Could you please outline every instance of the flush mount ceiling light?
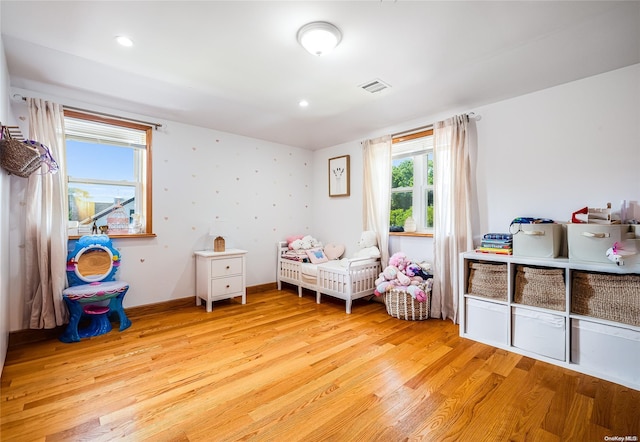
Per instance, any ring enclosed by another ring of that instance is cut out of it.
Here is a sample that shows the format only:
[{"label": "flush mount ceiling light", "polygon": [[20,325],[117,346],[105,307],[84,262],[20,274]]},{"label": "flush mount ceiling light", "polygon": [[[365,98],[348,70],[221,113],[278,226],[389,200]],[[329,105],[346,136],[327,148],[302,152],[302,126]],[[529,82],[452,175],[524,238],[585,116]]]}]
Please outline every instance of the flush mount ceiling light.
[{"label": "flush mount ceiling light", "polygon": [[127,47],[131,47],[133,44],[133,42],[129,37],[125,36],[118,36],[117,35],[116,40],[120,45]]},{"label": "flush mount ceiling light", "polygon": [[305,48],[309,52],[314,55],[320,56],[332,51],[341,41],[342,35],[339,29],[331,23],[318,21],[307,24],[300,28],[297,34],[297,39],[301,46]]}]

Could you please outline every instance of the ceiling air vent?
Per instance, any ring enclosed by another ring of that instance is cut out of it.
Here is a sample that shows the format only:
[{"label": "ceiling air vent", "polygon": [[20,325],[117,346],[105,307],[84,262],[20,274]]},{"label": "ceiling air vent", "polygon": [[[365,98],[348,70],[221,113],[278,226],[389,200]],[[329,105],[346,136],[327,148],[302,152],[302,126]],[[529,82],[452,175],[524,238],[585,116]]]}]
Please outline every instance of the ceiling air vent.
[{"label": "ceiling air vent", "polygon": [[369,82],[360,85],[361,88],[371,93],[379,92],[380,91],[388,88],[391,87],[391,86],[378,79],[376,79]]}]

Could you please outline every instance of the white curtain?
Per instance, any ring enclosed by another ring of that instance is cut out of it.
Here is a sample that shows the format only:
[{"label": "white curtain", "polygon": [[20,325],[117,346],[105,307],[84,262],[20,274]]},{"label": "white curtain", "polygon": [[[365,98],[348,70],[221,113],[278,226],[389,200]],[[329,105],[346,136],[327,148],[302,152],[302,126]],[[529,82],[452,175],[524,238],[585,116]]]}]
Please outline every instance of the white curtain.
[{"label": "white curtain", "polygon": [[460,272],[464,270],[459,268],[459,253],[473,249],[471,167],[471,149],[469,119],[466,113],[434,124],[434,204],[435,208],[434,225],[434,283],[432,291],[432,299],[431,316],[457,321]]},{"label": "white curtain", "polygon": [[29,317],[29,329],[49,329],[64,324],[69,318],[62,297],[62,292],[66,286],[67,225],[68,209],[65,199],[65,162],[63,109],[61,105],[38,99],[28,98],[29,116],[29,138],[48,147],[60,168],[56,173],[47,173],[47,166],[29,176],[26,193],[25,262],[24,266],[26,311]]},{"label": "white curtain", "polygon": [[376,139],[363,141],[363,150],[364,185],[363,192],[363,223],[364,230],[372,230],[377,233],[378,245],[381,252],[381,263],[383,268],[387,266],[389,258],[389,221],[392,155],[391,142],[391,136],[387,135]]}]

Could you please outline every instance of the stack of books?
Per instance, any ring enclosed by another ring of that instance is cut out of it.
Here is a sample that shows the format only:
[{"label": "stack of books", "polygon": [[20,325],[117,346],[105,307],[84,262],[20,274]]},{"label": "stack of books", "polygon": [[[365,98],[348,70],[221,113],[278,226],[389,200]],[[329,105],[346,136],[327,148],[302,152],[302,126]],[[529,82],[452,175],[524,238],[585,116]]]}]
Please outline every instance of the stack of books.
[{"label": "stack of books", "polygon": [[497,254],[512,255],[513,249],[512,234],[508,233],[489,233],[484,235],[481,244],[481,246],[476,249],[476,252],[483,253],[490,253]]}]

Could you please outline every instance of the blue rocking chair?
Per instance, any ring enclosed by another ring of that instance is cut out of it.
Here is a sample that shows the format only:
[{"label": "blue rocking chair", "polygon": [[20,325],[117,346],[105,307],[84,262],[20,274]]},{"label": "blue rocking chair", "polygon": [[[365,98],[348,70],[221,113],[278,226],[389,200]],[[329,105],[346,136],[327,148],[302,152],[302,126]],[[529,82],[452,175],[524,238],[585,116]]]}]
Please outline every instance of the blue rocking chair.
[{"label": "blue rocking chair", "polygon": [[[59,340],[66,343],[77,342],[82,338],[97,336],[108,332],[112,329],[110,316],[118,316],[121,332],[131,326],[131,322],[126,315],[122,305],[123,299],[129,288],[128,282],[114,280],[120,264],[120,253],[114,248],[108,235],[84,235],[76,242],[74,250],[68,253],[67,262],[67,278],[70,286],[63,291],[63,298],[69,310],[69,324]],[[82,318],[91,320],[87,327],[78,329]]]}]

